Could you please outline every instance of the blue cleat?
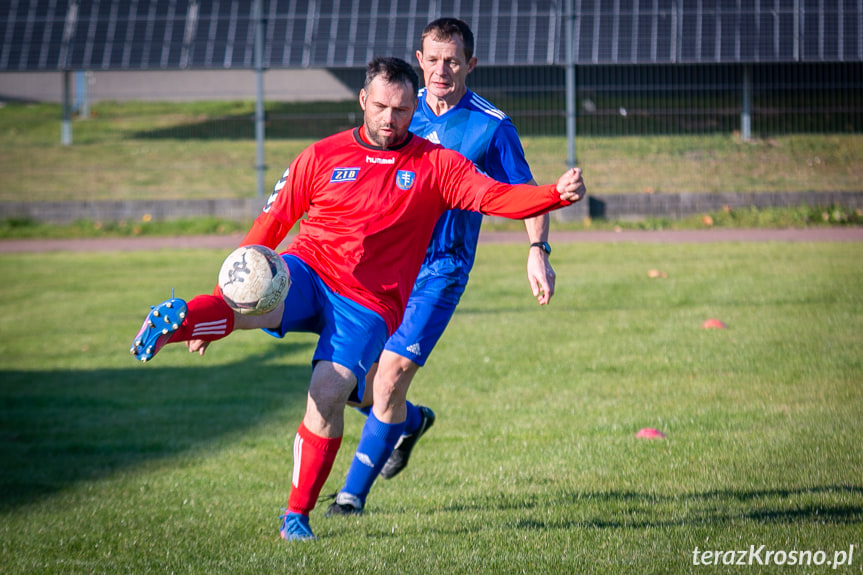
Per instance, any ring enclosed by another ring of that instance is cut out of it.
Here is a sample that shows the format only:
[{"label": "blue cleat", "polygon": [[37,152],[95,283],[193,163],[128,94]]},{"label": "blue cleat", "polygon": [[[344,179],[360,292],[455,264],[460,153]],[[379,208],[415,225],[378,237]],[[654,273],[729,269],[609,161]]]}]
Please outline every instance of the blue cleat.
[{"label": "blue cleat", "polygon": [[187,312],[187,303],[180,298],[172,298],[156,306],[151,306],[151,310],[146,318],[131,347],[130,353],[143,362],[149,362],[168,341],[173,333],[177,331],[182,324]]},{"label": "blue cleat", "polygon": [[281,538],[289,541],[309,541],[317,539],[314,535],[310,527],[308,517],[298,513],[290,513],[286,511],[281,517],[282,523],[280,530],[280,534]]}]

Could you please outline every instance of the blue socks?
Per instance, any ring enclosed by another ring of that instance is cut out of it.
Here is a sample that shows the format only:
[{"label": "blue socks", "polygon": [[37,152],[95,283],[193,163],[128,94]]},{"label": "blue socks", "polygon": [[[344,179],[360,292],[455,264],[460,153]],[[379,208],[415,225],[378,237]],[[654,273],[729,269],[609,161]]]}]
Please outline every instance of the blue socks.
[{"label": "blue socks", "polygon": [[407,414],[403,434],[410,435],[418,431],[422,421],[422,413],[420,408],[408,401],[406,402],[407,408]]},{"label": "blue socks", "polygon": [[[421,409],[410,402],[406,401],[407,413],[403,434],[408,435],[412,434],[418,430],[422,421]],[[364,407],[355,407],[354,409],[368,417],[372,412],[372,405]]]},{"label": "blue socks", "polygon": [[364,503],[373,483],[383,467],[405,429],[405,423],[389,424],[379,421],[374,414],[370,413],[363,427],[360,440],[346,478],[345,487],[341,490],[359,498]]}]

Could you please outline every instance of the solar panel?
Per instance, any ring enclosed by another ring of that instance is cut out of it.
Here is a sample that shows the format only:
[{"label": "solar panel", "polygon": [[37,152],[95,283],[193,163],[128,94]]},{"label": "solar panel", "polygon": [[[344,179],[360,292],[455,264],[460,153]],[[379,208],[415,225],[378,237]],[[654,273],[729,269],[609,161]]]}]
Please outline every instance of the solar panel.
[{"label": "solar panel", "polygon": [[[467,20],[477,37],[477,56],[485,66],[563,65],[566,61],[566,6],[573,5],[573,58],[578,65],[697,63],[822,62],[863,61],[863,0],[262,0],[265,38],[264,63],[265,68],[363,67],[374,55],[393,55],[412,61],[421,30],[428,21],[446,14]],[[221,69],[254,67],[255,4],[247,0],[5,0],[0,7],[0,71],[139,69]]]}]

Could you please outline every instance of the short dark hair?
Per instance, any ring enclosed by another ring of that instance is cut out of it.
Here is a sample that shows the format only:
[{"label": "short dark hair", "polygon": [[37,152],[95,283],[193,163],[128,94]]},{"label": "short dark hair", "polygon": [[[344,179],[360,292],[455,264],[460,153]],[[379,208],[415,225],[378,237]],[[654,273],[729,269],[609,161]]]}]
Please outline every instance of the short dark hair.
[{"label": "short dark hair", "polygon": [[419,79],[417,74],[410,64],[401,59],[392,57],[377,57],[368,63],[364,86],[367,91],[370,84],[376,77],[381,76],[389,83],[408,83],[412,86],[414,95],[416,95],[419,89]]},{"label": "short dark hair", "polygon": [[427,37],[431,36],[435,39],[446,41],[450,40],[453,35],[459,35],[463,41],[466,59],[469,60],[473,57],[474,49],[474,36],[469,26],[461,20],[455,18],[443,17],[435,20],[428,24],[423,31],[421,38],[420,52],[422,49],[422,44]]}]

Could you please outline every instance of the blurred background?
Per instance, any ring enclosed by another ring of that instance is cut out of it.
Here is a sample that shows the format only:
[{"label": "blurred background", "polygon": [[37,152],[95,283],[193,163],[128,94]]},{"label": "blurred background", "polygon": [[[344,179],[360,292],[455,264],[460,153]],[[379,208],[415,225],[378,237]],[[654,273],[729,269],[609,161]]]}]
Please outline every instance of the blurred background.
[{"label": "blurred background", "polygon": [[[377,55],[395,55],[414,63],[422,28],[435,17],[454,16],[465,20],[475,33],[478,66],[468,79],[469,87],[509,114],[524,139],[526,153],[539,183],[550,183],[567,165],[580,164],[590,176],[591,194],[621,194],[861,192],[863,165],[863,6],[858,0],[520,0],[444,1],[386,0],[7,0],[0,3],[0,146],[4,167],[0,182],[0,203],[22,201],[262,198],[296,153],[311,142],[361,121],[356,100],[367,61]],[[845,195],[829,201],[860,202]]]}]

